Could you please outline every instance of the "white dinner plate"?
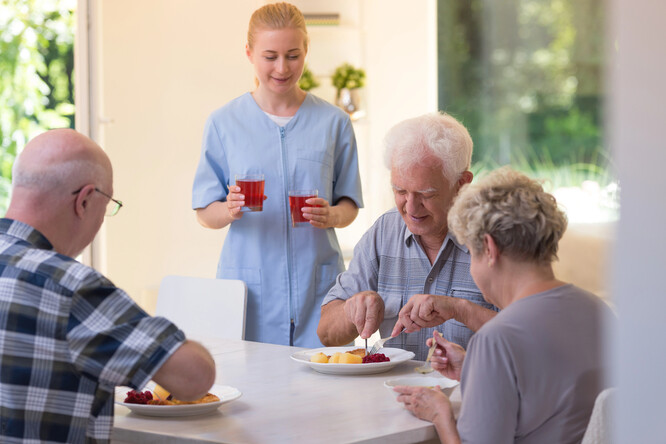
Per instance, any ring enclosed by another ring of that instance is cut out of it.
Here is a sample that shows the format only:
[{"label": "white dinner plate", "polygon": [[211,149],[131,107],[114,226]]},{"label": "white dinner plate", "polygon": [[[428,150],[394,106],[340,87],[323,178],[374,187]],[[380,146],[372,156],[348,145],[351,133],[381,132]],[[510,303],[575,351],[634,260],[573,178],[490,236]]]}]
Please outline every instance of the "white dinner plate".
[{"label": "white dinner plate", "polygon": [[[124,387],[116,387],[115,394],[115,403],[127,407],[134,413],[147,416],[173,417],[178,416],[192,416],[202,414],[216,410],[220,405],[237,399],[241,396],[241,392],[234,387],[218,385],[213,385],[209,392],[219,397],[219,401],[209,403],[197,404],[175,405],[157,405],[124,403],[128,391],[132,388]],[[143,391],[153,389],[155,384],[151,382]]]},{"label": "white dinner plate", "polygon": [[387,371],[399,364],[414,358],[415,353],[396,348],[383,348],[378,352],[385,354],[391,361],[374,363],[356,364],[346,364],[320,363],[310,362],[311,356],[320,352],[330,356],[336,352],[346,352],[360,347],[326,347],[315,349],[305,350],[293,353],[290,357],[297,362],[308,365],[317,372],[328,374],[345,375],[373,374]]},{"label": "white dinner plate", "polygon": [[397,398],[398,392],[393,391],[393,387],[398,386],[429,387],[431,388],[437,386],[448,396],[450,396],[454,388],[458,386],[459,382],[440,375],[438,376],[417,375],[413,376],[403,376],[388,380],[384,382],[384,386],[391,390],[391,391]]}]

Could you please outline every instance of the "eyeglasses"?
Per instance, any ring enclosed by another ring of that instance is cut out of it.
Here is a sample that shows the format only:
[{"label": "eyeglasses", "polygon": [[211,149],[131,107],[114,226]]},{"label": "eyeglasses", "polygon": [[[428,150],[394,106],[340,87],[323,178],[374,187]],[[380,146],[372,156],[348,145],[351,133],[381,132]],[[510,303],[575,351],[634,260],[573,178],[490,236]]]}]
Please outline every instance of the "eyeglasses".
[{"label": "eyeglasses", "polygon": [[[111,196],[97,188],[95,188],[95,191],[110,199],[107,207],[106,216],[109,217],[115,216],[123,205],[122,201],[115,199]],[[82,191],[83,187],[71,193],[75,195]]]}]

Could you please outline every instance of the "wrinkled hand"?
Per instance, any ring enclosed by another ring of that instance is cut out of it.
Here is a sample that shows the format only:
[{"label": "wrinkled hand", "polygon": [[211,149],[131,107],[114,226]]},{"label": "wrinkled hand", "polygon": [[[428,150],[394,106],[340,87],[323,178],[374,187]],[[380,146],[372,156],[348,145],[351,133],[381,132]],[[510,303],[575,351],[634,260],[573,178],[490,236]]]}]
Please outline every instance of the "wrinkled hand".
[{"label": "wrinkled hand", "polygon": [[448,296],[425,294],[417,294],[412,296],[399,312],[399,318],[393,330],[392,335],[396,334],[404,328],[405,332],[410,333],[420,330],[421,328],[432,327],[439,325],[450,319],[455,317],[455,307],[456,299]]},{"label": "wrinkled hand", "polygon": [[308,205],[312,205],[314,206],[303,207],[302,210],[304,218],[308,220],[311,225],[318,228],[325,228],[334,227],[336,224],[329,203],[326,199],[317,197],[308,199],[305,201]]},{"label": "wrinkled hand", "polygon": [[448,417],[452,416],[452,410],[450,402],[448,398],[441,390],[438,385],[436,388],[405,386],[397,386],[393,389],[400,394],[396,400],[403,403],[406,409],[413,413],[417,417],[423,420],[433,422],[439,417]]},{"label": "wrinkled hand", "polygon": [[464,348],[457,344],[447,340],[440,335],[433,333],[433,338],[427,339],[426,344],[430,347],[435,339],[437,346],[430,360],[432,368],[448,378],[460,381],[463,363],[466,355]]},{"label": "wrinkled hand", "polygon": [[373,291],[364,291],[356,294],[346,301],[344,307],[344,312],[346,316],[355,326],[361,338],[366,339],[370,337],[379,327],[384,318],[384,302],[379,294]]}]

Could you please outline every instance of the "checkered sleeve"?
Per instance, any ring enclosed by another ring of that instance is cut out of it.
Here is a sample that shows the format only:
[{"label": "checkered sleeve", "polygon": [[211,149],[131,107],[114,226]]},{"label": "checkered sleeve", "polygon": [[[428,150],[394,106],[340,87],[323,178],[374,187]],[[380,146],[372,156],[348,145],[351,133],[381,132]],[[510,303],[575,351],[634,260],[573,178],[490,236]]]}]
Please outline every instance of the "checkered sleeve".
[{"label": "checkered sleeve", "polygon": [[71,358],[78,371],[97,380],[104,386],[126,385],[139,389],[143,387],[166,360],[185,341],[185,335],[173,324],[163,317],[150,317],[123,291],[98,275],[95,279],[89,280],[75,291],[72,298],[72,307],[67,329],[67,337]]}]

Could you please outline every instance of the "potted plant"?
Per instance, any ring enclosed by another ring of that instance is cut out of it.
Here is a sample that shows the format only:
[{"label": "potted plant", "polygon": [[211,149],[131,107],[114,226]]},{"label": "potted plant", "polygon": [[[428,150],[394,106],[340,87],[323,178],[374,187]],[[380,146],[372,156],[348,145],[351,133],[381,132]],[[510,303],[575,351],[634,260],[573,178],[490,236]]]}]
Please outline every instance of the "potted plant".
[{"label": "potted plant", "polygon": [[312,72],[306,64],[303,71],[303,72],[299,80],[299,87],[304,91],[308,91],[319,86],[320,84]]},{"label": "potted plant", "polygon": [[363,87],[365,84],[365,72],[363,69],[354,67],[348,63],[344,63],[336,69],[332,77],[332,82],[338,92],[345,88],[350,90]]},{"label": "potted plant", "polygon": [[359,89],[365,85],[365,71],[361,68],[356,68],[348,63],[344,63],[336,69],[332,77],[332,85],[337,89],[336,98],[336,104],[352,116],[352,120],[361,116],[360,109],[360,98]]}]

